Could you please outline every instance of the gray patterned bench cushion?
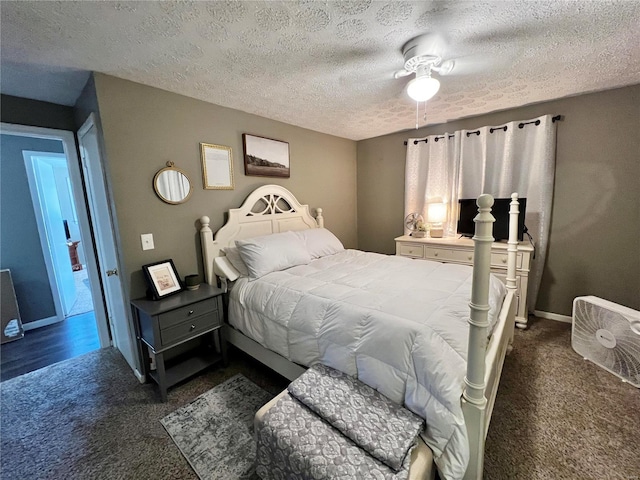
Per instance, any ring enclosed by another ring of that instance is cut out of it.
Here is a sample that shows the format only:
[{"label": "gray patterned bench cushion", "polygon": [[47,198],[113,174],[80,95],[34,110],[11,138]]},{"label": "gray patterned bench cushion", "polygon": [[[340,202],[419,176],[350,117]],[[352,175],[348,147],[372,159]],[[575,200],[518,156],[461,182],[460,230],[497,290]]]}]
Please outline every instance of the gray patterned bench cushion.
[{"label": "gray patterned bench cushion", "polygon": [[424,422],[422,418],[388,399],[377,391],[351,376],[321,364],[316,364],[289,385],[288,389],[290,394],[369,454],[397,471],[401,468],[412,447],[415,445],[417,436],[424,428]]},{"label": "gray patterned bench cushion", "polygon": [[286,394],[275,403],[264,415],[256,431],[257,445],[256,472],[262,480],[341,480],[366,479],[387,480],[406,480],[408,476],[411,456],[407,456],[401,469],[395,472],[389,467],[367,453],[290,395]]}]

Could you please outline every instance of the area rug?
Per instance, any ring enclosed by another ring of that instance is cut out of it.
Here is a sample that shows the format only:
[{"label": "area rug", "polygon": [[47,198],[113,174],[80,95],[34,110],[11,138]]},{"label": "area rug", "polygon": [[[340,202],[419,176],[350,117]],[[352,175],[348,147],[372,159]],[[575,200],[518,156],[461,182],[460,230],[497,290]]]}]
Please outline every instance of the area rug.
[{"label": "area rug", "polygon": [[259,387],[242,375],[238,374],[198,397],[190,403],[163,418],[161,422],[181,452],[199,477],[204,480],[227,479],[256,479],[254,463],[256,451],[253,433],[253,419],[258,409],[274,396]]}]

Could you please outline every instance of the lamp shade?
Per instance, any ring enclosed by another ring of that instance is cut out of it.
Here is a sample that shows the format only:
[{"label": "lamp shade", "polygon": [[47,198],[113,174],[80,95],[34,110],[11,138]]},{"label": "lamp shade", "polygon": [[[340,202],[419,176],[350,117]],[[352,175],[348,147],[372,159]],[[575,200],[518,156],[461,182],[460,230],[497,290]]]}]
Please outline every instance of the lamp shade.
[{"label": "lamp shade", "polygon": [[429,203],[427,209],[427,218],[428,222],[433,223],[440,223],[445,221],[447,213],[447,208],[445,203],[439,202],[441,203]]},{"label": "lamp shade", "polygon": [[440,82],[436,79],[432,78],[429,76],[422,76],[414,79],[409,82],[407,88],[407,94],[414,100],[418,102],[426,101],[433,97],[439,90],[440,86]]}]

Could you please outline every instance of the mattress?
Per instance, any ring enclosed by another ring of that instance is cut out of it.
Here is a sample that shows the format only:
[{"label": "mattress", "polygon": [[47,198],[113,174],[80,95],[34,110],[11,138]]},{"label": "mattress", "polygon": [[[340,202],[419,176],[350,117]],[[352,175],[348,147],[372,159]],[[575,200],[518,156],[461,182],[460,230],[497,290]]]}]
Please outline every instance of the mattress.
[{"label": "mattress", "polygon": [[[433,451],[436,464],[444,478],[463,478],[469,456],[467,434],[460,402],[466,370],[469,306],[471,290],[472,268],[468,266],[442,263],[350,250],[314,260],[307,264],[268,274],[256,280],[243,277],[236,281],[230,295],[229,324],[269,349],[296,363],[306,366],[319,362],[354,376],[425,419],[427,424],[424,440]],[[489,320],[495,326],[506,290],[502,283],[492,275],[490,285]]]}]

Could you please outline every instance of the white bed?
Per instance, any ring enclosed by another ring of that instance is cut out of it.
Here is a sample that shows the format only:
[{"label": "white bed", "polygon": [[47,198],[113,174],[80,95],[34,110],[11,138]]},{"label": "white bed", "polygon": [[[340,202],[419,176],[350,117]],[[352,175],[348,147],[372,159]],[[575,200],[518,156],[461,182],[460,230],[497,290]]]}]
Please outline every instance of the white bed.
[{"label": "white bed", "polygon": [[[292,380],[309,365],[319,361],[354,375],[425,418],[428,426],[424,439],[432,449],[442,475],[449,478],[481,478],[486,434],[504,357],[513,336],[516,241],[509,243],[510,281],[506,290],[497,280],[489,283],[489,267],[491,218],[487,211],[479,217],[473,273],[469,267],[378,255],[350,250],[335,253],[251,280],[242,277],[236,281],[230,296],[228,341]],[[317,220],[283,187],[268,185],[255,190],[239,209],[231,210],[226,225],[213,237],[207,216],[200,219],[206,279],[215,284],[217,273],[225,284],[225,262],[216,259],[225,247],[233,246],[235,241],[292,230],[303,230],[324,226],[320,211]],[[492,202],[486,195],[480,202],[486,207]],[[471,319],[467,325],[469,297],[471,301]],[[517,202],[513,202],[514,215],[517,219]],[[493,333],[487,343],[490,326]],[[399,279],[407,279],[404,287]]]}]

